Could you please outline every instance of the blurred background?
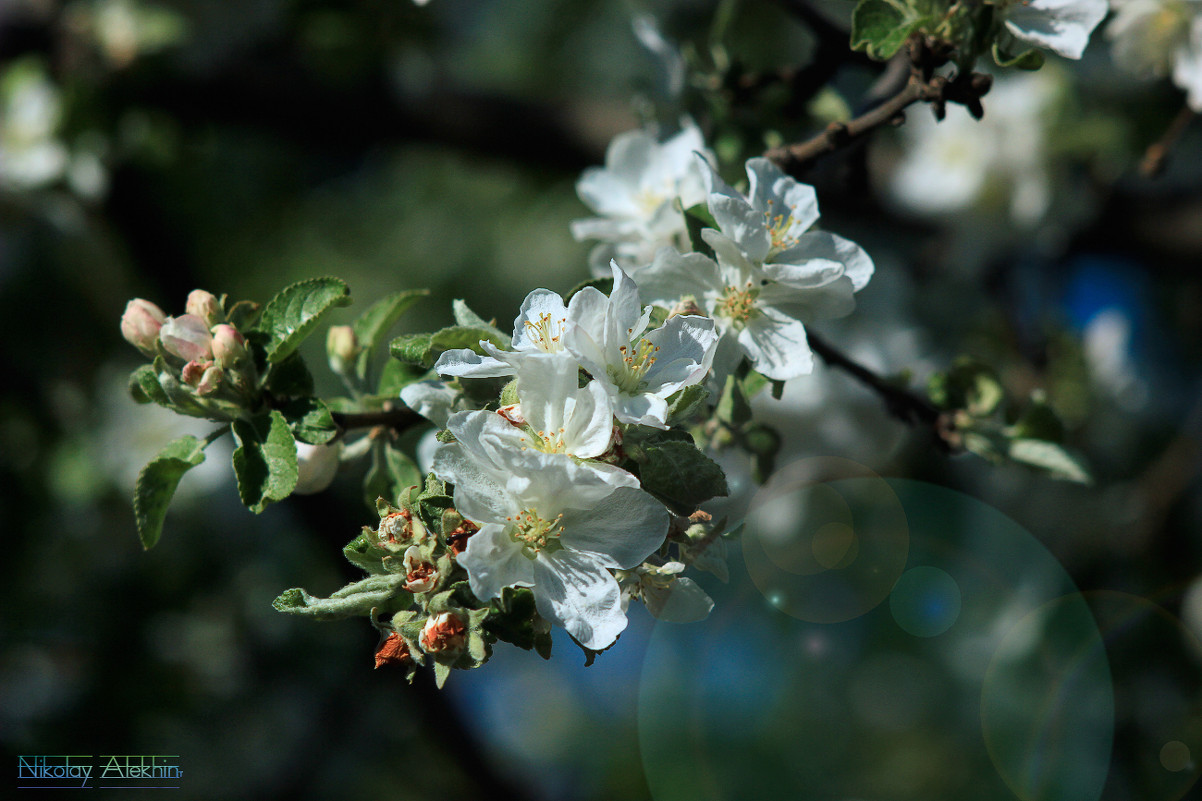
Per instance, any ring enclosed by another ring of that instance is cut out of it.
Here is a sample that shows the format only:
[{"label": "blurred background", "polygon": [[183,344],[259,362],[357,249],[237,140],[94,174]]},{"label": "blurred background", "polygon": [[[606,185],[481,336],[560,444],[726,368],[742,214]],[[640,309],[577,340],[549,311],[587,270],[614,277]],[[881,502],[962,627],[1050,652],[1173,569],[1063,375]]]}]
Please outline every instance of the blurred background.
[{"label": "blurred background", "polygon": [[[906,375],[916,387],[964,353],[993,364],[1011,396],[1042,392],[1096,477],[1087,487],[936,450],[929,432],[894,420],[876,395],[823,365],[756,409],[784,433],[780,479],[760,490],[743,480],[725,511],[748,532],[728,546],[730,582],[699,578],[718,604],[704,624],[658,625],[638,606],[619,644],[589,667],[559,632],[552,661],[501,646],[484,669],[452,675],[445,692],[372,666],[377,634],[359,620],[320,624],[275,613],[270,601],[289,586],[325,595],[359,576],[339,550],[376,516],[360,500],[361,470],[350,466],[329,491],[248,513],[219,454],[183,480],[158,548],[141,550],[129,500],[139,468],[169,439],[210,426],[131,402],[125,380],[141,360],[117,327],[127,299],[143,296],[176,315],[194,287],[262,302],[293,280],[334,274],[348,281],[357,304],[333,322],[346,323],[378,295],[418,286],[434,291],[397,329],[416,332],[448,324],[453,297],[506,324],[533,287],[565,291],[587,277],[589,244],[572,241],[568,223],[588,215],[574,184],[616,133],[656,122],[668,133],[688,113],[738,180],[741,160],[862,108],[882,70],[845,47],[851,3],[647,2],[392,0],[0,0],[0,533],[0,739],[12,777],[19,754],[175,754],[185,773],[174,798],[885,799],[1128,799],[1170,801],[1188,796],[1202,767],[1202,637],[1200,443],[1202,436],[1202,124],[1186,128],[1159,178],[1141,176],[1138,161],[1179,112],[1183,96],[1167,82],[1137,80],[1115,68],[1100,30],[1082,61],[998,80],[979,123],[955,106],[941,125],[916,106],[905,125],[826,159],[800,177],[817,185],[825,226],[863,244],[878,266],[854,316],[817,328],[834,345],[886,376]],[[857,593],[839,598],[807,563],[855,573]],[[305,353],[333,394],[319,341]]]}]

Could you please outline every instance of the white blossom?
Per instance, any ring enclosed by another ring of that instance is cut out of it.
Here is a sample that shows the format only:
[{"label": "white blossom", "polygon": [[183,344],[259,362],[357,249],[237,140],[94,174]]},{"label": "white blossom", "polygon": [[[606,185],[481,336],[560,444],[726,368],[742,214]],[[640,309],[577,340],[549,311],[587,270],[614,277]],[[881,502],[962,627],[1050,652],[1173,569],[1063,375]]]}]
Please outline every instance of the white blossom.
[{"label": "white blossom", "polygon": [[709,370],[718,338],[712,320],[696,315],[674,315],[660,328],[646,331],[652,307],[642,308],[638,286],[615,262],[611,266],[615,286],[608,297],[593,287],[585,287],[572,300],[579,301],[578,312],[567,332],[567,349],[607,392],[618,420],[667,429],[667,397],[686,386],[700,382]]},{"label": "white blossom", "polygon": [[577,240],[596,239],[602,242],[589,257],[595,275],[606,276],[610,261],[615,260],[628,271],[635,272],[648,264],[659,247],[666,245],[683,246],[687,240],[687,229],[684,217],[676,203],[686,209],[705,200],[704,181],[695,153],[709,154],[699,129],[687,120],[680,132],[662,143],[645,131],[637,130],[619,134],[607,148],[605,168],[588,168],[577,183],[577,192],[583,202],[599,216],[575,221],[570,229]]},{"label": "white blossom", "polygon": [[640,564],[663,543],[670,516],[661,504],[637,487],[638,480],[626,473],[604,473],[567,455],[511,447],[512,425],[498,414],[487,412],[461,412],[452,416],[448,425],[458,442],[444,445],[435,455],[434,472],[439,478],[453,483],[457,510],[479,527],[458,559],[467,572],[472,593],[484,600],[498,597],[505,586],[531,586],[540,616],[564,628],[586,647],[599,650],[611,644],[627,624],[618,583],[610,570],[632,568]]},{"label": "white blossom", "polygon": [[1107,14],[1109,9],[1107,0],[1011,0],[1000,7],[1005,20],[1005,27],[1016,38],[1028,44],[1052,50],[1062,56],[1072,59],[1080,59],[1088,43],[1090,35]]},{"label": "white blossom", "polygon": [[653,617],[664,622],[679,623],[696,622],[707,617],[715,603],[702,588],[690,579],[678,575],[686,568],[682,562],[675,561],[660,565],[643,564],[625,574],[621,582],[624,609],[631,599],[640,599]]},{"label": "white blossom", "polygon": [[481,341],[480,346],[486,353],[482,355],[469,348],[449,350],[441,354],[435,365],[435,370],[441,375],[477,378],[509,376],[516,373],[528,357],[565,353],[563,338],[564,331],[578,304],[575,297],[566,307],[561,296],[547,289],[537,289],[528,294],[515,321],[510,349],[504,350],[487,341]]},{"label": "white blossom", "polygon": [[1138,75],[1157,77],[1171,76],[1175,84],[1187,93],[1187,102],[1193,111],[1202,113],[1202,4],[1196,0],[1114,0],[1116,15],[1107,28],[1107,37],[1112,40],[1112,51],[1115,61],[1128,70]]}]

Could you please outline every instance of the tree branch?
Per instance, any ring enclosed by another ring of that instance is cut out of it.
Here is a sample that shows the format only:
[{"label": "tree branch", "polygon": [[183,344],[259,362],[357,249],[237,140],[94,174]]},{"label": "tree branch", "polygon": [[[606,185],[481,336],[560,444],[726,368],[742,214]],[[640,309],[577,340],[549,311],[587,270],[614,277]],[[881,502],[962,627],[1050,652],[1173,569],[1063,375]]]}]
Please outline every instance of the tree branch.
[{"label": "tree branch", "polygon": [[951,418],[926,398],[906,388],[889,382],[866,367],[847,356],[807,328],[806,333],[810,347],[827,365],[844,371],[879,395],[892,416],[910,425],[922,425],[930,428],[936,441],[943,450],[950,450],[947,434],[952,430],[953,424]]},{"label": "tree branch", "polygon": [[425,418],[410,409],[403,407],[395,407],[373,412],[349,413],[333,412],[332,417],[343,433],[353,429],[383,427],[391,429],[399,433],[425,422]]},{"label": "tree branch", "polygon": [[1183,106],[1161,138],[1147,148],[1139,168],[1141,175],[1147,178],[1154,178],[1162,172],[1172,149],[1197,114],[1193,111],[1188,104]]}]

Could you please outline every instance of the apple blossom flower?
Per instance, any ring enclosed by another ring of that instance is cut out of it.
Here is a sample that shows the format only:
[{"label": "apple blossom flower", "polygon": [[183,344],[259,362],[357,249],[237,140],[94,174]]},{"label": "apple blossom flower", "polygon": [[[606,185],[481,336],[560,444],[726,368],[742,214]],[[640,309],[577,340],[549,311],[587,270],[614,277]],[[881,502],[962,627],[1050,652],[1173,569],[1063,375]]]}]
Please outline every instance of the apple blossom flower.
[{"label": "apple blossom flower", "polygon": [[618,421],[667,428],[667,397],[686,386],[700,382],[709,370],[718,338],[712,319],[694,315],[675,315],[656,330],[646,331],[652,307],[642,308],[637,284],[615,262],[610,264],[615,285],[608,297],[595,288],[585,287],[572,299],[578,310],[567,330],[566,339],[568,350],[607,392]]},{"label": "apple blossom flower", "polygon": [[467,571],[472,592],[483,601],[498,597],[505,586],[531,586],[540,616],[562,627],[587,648],[600,649],[609,646],[628,623],[621,604],[621,591],[610,569],[630,569],[642,563],[665,539],[669,517],[665,507],[638,487],[637,479],[628,474],[600,471],[565,454],[510,447],[512,423],[492,412],[460,412],[451,417],[448,426],[458,442],[445,444],[436,454],[433,473],[441,479],[453,483],[457,511],[479,528],[457,560]]},{"label": "apple blossom flower", "polygon": [[680,254],[668,247],[661,250],[652,265],[640,275],[641,287],[652,301],[670,306],[683,296],[690,296],[711,316],[721,337],[713,358],[713,369],[719,381],[736,369],[740,360],[746,355],[754,369],[774,380],[788,380],[813,370],[813,357],[806,336],[804,322],[844,316],[853,310],[855,285],[836,259],[817,259],[811,264],[752,264],[734,241],[712,228],[701,233],[718,257],[717,262],[701,253]]},{"label": "apple blossom flower", "polygon": [[577,184],[577,191],[582,201],[600,216],[573,222],[571,229],[576,240],[595,239],[603,241],[590,256],[590,263],[598,276],[606,275],[610,261],[615,260],[628,271],[635,272],[648,264],[658,248],[665,245],[685,246],[687,239],[687,225],[677,204],[686,209],[705,200],[705,186],[695,153],[709,154],[699,130],[691,121],[686,121],[680,132],[662,143],[645,131],[637,130],[620,134],[608,145],[605,168],[594,167],[586,170]]},{"label": "apple blossom flower", "polygon": [[1186,92],[1188,105],[1193,111],[1202,113],[1202,4],[1194,0],[1114,0],[1116,15],[1107,28],[1107,37],[1112,40],[1112,51],[1115,61],[1134,74],[1162,77],[1171,75],[1175,84]]},{"label": "apple blossom flower", "polygon": [[517,381],[517,390],[521,419],[533,436],[522,434],[522,448],[529,445],[554,453],[564,453],[581,458],[597,458],[609,449],[613,432],[613,413],[609,398],[602,384],[594,380],[582,388],[578,386],[579,367],[572,359],[537,359],[527,363]]},{"label": "apple blossom flower", "polygon": [[1107,15],[1109,8],[1107,0],[1010,0],[999,5],[1006,29],[1016,38],[1028,44],[1051,50],[1062,56],[1072,59],[1080,59],[1094,29]]},{"label": "apple blossom flower", "polygon": [[406,576],[406,580],[402,587],[409,592],[414,593],[428,592],[437,584],[438,578],[437,567],[426,558],[419,546],[413,545],[406,550],[403,559]]},{"label": "apple blossom flower", "polygon": [[749,181],[749,195],[745,196],[730,187],[708,165],[705,171],[708,191],[707,204],[720,232],[738,247],[748,262],[754,265],[792,265],[810,272],[820,267],[827,272],[839,271],[851,279],[853,291],[859,291],[867,284],[874,271],[872,260],[857,244],[828,232],[809,230],[819,218],[816,194],[813,188],[786,175],[769,159],[752,157],[745,166]]},{"label": "apple blossom flower", "polygon": [[459,616],[452,612],[445,611],[429,616],[423,628],[419,641],[422,648],[428,653],[456,652],[463,649],[466,644],[468,629]]},{"label": "apple blossom flower", "polygon": [[681,623],[695,622],[706,618],[715,604],[703,589],[690,579],[679,575],[686,567],[682,562],[673,561],[659,566],[644,564],[625,574],[620,582],[624,609],[631,599],[640,599],[653,617],[664,622]]},{"label": "apple blossom flower", "polygon": [[213,338],[208,327],[202,319],[194,315],[185,314],[180,316],[166,319],[159,332],[160,340],[168,353],[186,361],[211,361],[213,357],[212,346]]},{"label": "apple blossom flower", "polygon": [[528,294],[515,321],[510,350],[503,350],[486,341],[481,341],[480,346],[487,354],[481,355],[469,348],[449,350],[441,354],[435,365],[437,374],[474,378],[497,377],[515,374],[528,357],[546,354],[564,354],[563,334],[577,304],[575,298],[566,307],[561,296],[547,289],[537,289]]}]

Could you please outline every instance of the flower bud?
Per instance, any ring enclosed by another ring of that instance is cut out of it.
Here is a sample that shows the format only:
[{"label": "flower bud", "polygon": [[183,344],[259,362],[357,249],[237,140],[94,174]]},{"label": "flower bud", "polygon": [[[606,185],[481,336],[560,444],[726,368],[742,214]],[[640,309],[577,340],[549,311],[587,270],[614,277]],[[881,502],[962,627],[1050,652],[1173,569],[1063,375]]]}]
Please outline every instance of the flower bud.
[{"label": "flower bud", "polygon": [[206,291],[198,289],[193,291],[189,294],[186,304],[186,313],[197,317],[204,321],[207,326],[211,327],[217,324],[224,316],[221,309],[221,304],[214,295]]},{"label": "flower bud", "polygon": [[209,396],[216,392],[220,387],[224,375],[224,371],[219,365],[211,364],[204,372],[199,383],[196,387],[197,394],[204,396]]},{"label": "flower bud", "polygon": [[421,647],[429,653],[438,653],[446,651],[457,651],[462,649],[466,643],[467,635],[467,628],[455,613],[449,612],[441,612],[428,618],[421,634],[420,641]]},{"label": "flower bud", "polygon": [[213,330],[212,350],[215,361],[225,369],[236,369],[248,363],[249,357],[245,339],[233,326],[226,324],[219,324]]},{"label": "flower bud", "polygon": [[329,330],[327,338],[327,355],[331,370],[340,375],[349,375],[353,370],[355,361],[361,351],[361,347],[356,334],[351,326],[332,326]]},{"label": "flower bud", "polygon": [[153,355],[155,351],[155,342],[159,336],[160,330],[167,318],[163,311],[155,304],[140,298],[129,301],[121,320],[121,333],[126,340],[147,355]]},{"label": "flower bud", "polygon": [[325,490],[332,482],[338,470],[343,447],[343,443],[339,441],[331,445],[312,445],[298,441],[296,444],[298,461],[298,480],[293,494],[314,494]]},{"label": "flower bud", "polygon": [[167,319],[160,330],[159,337],[165,349],[171,354],[185,361],[212,361],[212,337],[208,327],[200,317],[187,314],[181,316]]}]

